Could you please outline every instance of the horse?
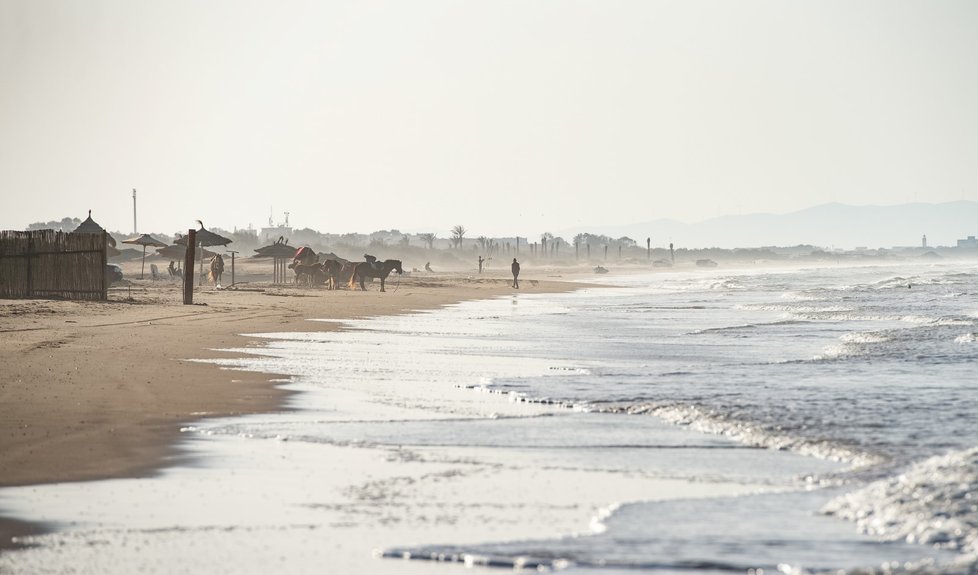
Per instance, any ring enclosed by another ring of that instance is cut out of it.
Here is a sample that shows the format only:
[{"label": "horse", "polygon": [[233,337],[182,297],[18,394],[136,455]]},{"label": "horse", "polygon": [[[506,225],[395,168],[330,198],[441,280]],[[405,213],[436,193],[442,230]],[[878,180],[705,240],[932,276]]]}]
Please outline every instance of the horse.
[{"label": "horse", "polygon": [[292,267],[301,264],[309,265],[318,263],[319,256],[312,249],[307,246],[303,246],[297,250],[293,258]]},{"label": "horse", "polygon": [[385,292],[385,281],[387,277],[392,271],[396,271],[399,275],[403,273],[401,260],[386,260],[372,265],[369,261],[359,262],[355,265],[349,284],[350,289],[354,289],[358,278],[361,290],[365,292],[364,278],[368,277],[373,278],[379,278],[381,282],[380,292]]},{"label": "horse", "polygon": [[310,285],[315,285],[323,283],[325,279],[323,267],[319,264],[301,264],[292,264],[295,275],[295,283],[298,284],[305,279]]},{"label": "horse", "polygon": [[224,269],[224,262],[222,256],[216,253],[210,260],[210,267],[209,274],[211,281],[213,281],[215,285],[219,285]]},{"label": "horse", "polygon": [[327,290],[333,290],[337,289],[343,269],[344,263],[334,259],[327,259],[322,264],[322,269],[326,277]]}]

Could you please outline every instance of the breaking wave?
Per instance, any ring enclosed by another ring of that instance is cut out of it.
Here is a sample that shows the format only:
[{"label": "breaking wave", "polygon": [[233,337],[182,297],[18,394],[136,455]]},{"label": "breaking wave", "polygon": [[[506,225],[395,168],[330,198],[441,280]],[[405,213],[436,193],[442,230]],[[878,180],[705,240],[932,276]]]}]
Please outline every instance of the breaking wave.
[{"label": "breaking wave", "polygon": [[835,498],[823,509],[824,513],[854,521],[862,532],[890,541],[901,540],[958,551],[974,559],[978,559],[978,447],[934,457],[915,464],[899,475],[874,482],[860,489]]},{"label": "breaking wave", "polygon": [[692,405],[670,405],[666,406],[645,403],[607,409],[608,411],[652,415],[679,426],[688,427],[697,431],[727,437],[748,445],[776,450],[788,450],[822,459],[842,462],[850,465],[854,468],[861,468],[881,464],[887,460],[883,457],[865,452],[832,440],[805,438],[796,436],[757,424],[731,418],[719,412]]}]

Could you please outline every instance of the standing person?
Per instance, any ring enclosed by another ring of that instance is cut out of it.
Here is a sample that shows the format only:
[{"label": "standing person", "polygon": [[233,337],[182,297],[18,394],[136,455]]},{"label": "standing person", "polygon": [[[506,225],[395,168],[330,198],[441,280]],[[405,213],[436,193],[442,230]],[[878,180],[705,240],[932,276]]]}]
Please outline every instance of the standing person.
[{"label": "standing person", "polygon": [[520,271],[520,265],[515,257],[510,267],[512,271],[513,277],[513,288],[519,288],[518,278]]},{"label": "standing person", "polygon": [[478,258],[479,273],[481,274],[483,271],[483,266],[484,258],[480,255]]}]

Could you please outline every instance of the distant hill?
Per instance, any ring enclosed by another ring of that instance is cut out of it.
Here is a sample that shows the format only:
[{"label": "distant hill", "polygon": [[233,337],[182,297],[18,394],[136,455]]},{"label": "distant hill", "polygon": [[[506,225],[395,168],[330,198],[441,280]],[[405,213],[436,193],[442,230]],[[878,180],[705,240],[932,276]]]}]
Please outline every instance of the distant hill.
[{"label": "distant hill", "polygon": [[570,240],[578,232],[598,233],[614,237],[628,236],[644,246],[645,238],[651,237],[653,246],[662,246],[672,242],[686,248],[785,246],[809,244],[826,248],[851,249],[855,247],[886,248],[897,246],[920,246],[922,236],[926,234],[929,246],[955,246],[956,240],[978,234],[978,202],[959,201],[937,204],[917,203],[888,206],[854,206],[837,203],[825,204],[787,214],[753,214],[725,216],[691,224],[665,219],[619,226],[610,226],[565,230],[558,234]]}]

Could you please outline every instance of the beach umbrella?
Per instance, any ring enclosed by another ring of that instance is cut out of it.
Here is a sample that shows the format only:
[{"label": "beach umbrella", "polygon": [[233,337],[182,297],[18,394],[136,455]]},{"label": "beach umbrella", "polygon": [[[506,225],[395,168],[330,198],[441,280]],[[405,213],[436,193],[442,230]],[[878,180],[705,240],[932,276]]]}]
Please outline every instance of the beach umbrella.
[{"label": "beach umbrella", "polygon": [[272,244],[255,249],[256,254],[253,258],[260,258],[269,257],[273,258],[273,283],[285,282],[287,261],[293,259],[296,253],[296,248],[287,244],[285,238],[279,238],[279,240]]},{"label": "beach umbrella", "polygon": [[167,244],[155,238],[148,234],[143,234],[138,237],[125,240],[121,243],[140,245],[143,246],[143,252],[140,279],[143,279],[144,273],[146,249],[148,246],[157,247],[166,247]]},{"label": "beach umbrella", "polygon": [[[220,245],[225,246],[233,241],[230,239],[210,231],[205,228],[201,220],[196,220],[200,227],[196,234],[196,245],[202,248]],[[204,250],[201,248],[200,263],[200,283],[203,283],[203,266]],[[179,244],[186,245],[187,241],[187,236],[182,236],[175,241],[175,244]]]},{"label": "beach umbrella", "polygon": [[280,243],[276,243],[270,245],[261,247],[254,250],[256,253],[255,258],[271,257],[274,258],[293,258],[297,252],[295,247]]},{"label": "beach umbrella", "polygon": [[[174,260],[182,262],[185,257],[187,248],[185,244],[175,244],[157,249],[157,255],[168,260]],[[216,253],[202,248],[203,257],[208,258],[213,257]]]},{"label": "beach umbrella", "polygon": [[[206,247],[210,247],[218,245],[226,245],[234,241],[230,239],[205,229],[200,220],[197,220],[201,227],[196,233],[196,242],[197,246]],[[187,236],[181,236],[173,243],[177,244],[186,245],[187,241]]]}]

